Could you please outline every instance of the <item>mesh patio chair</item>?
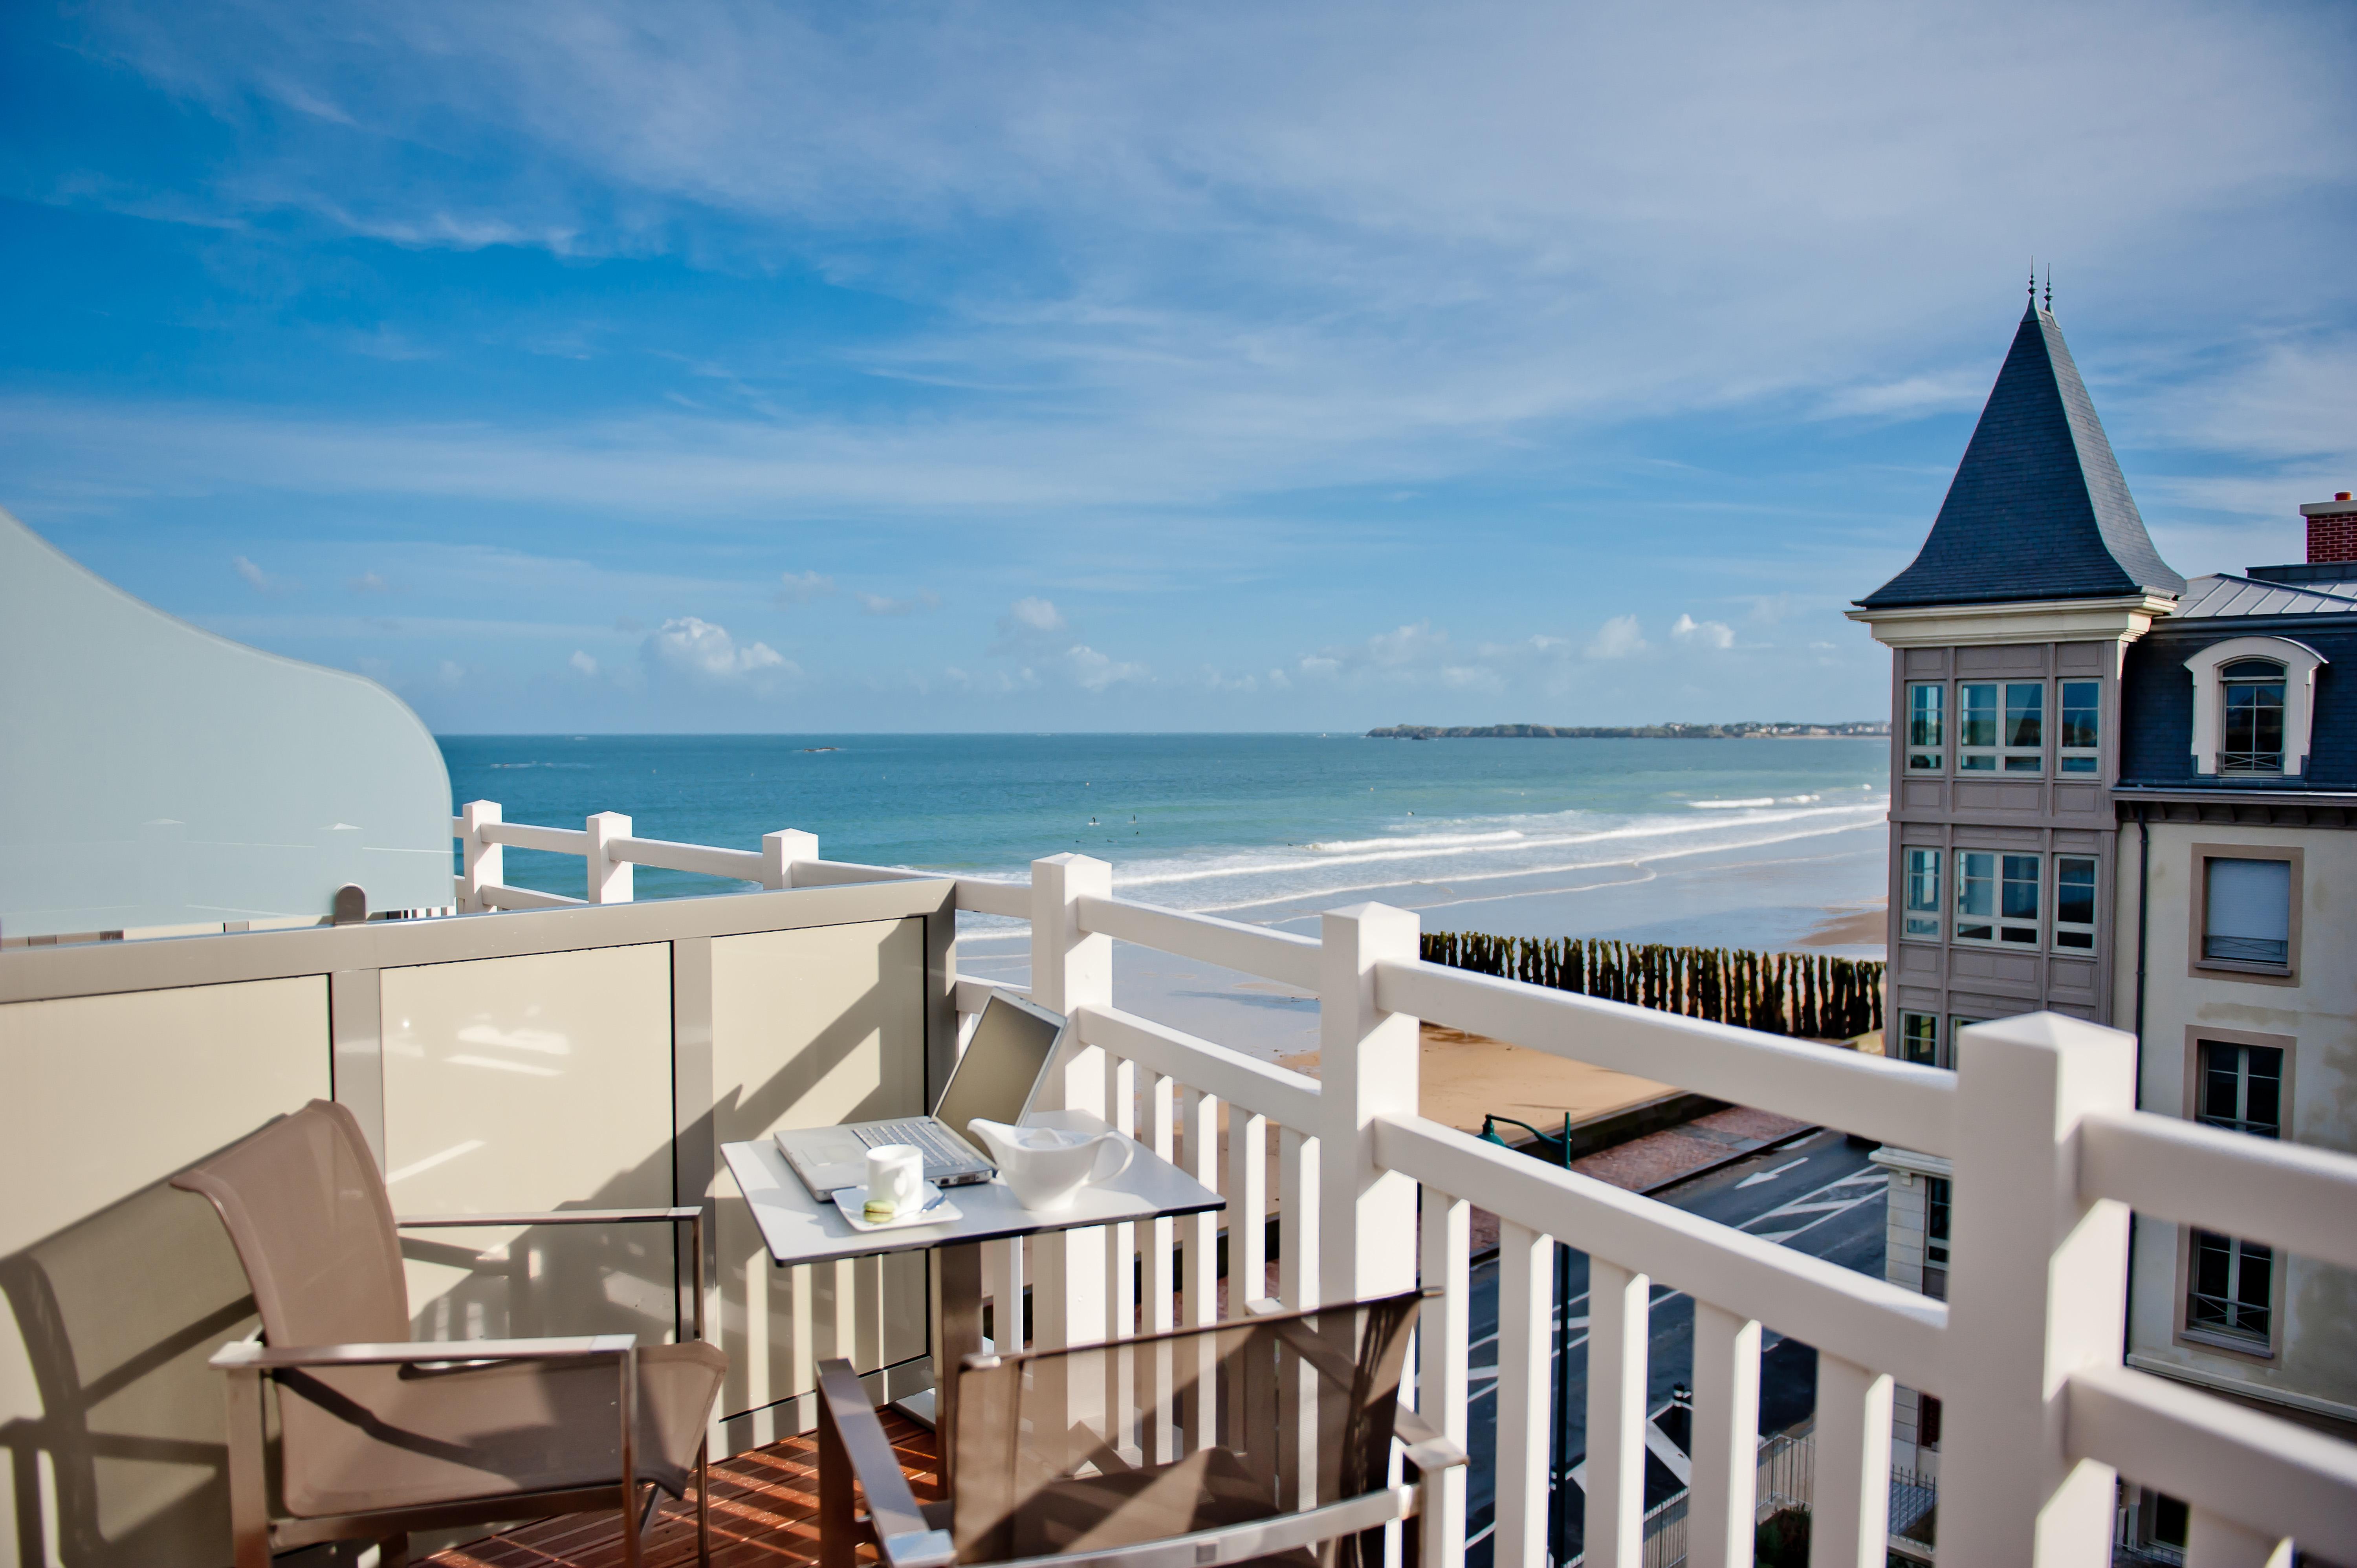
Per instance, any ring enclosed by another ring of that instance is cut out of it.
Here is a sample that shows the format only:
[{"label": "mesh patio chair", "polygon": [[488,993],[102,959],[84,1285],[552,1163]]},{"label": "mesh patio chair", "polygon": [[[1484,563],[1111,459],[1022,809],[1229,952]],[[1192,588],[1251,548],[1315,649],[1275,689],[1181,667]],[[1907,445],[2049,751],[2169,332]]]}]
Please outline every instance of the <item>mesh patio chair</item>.
[{"label": "mesh patio chair", "polygon": [[[223,1219],[252,1287],[266,1342],[226,1345],[210,1363],[227,1373],[231,1513],[236,1568],[267,1568],[271,1552],[331,1540],[377,1540],[387,1568],[406,1561],[408,1532],[613,1507],[621,1510],[625,1563],[640,1563],[640,1534],[662,1490],[683,1498],[693,1471],[696,1481],[699,1561],[710,1560],[704,1434],[726,1363],[723,1351],[702,1341],[702,1211],[694,1208],[455,1215],[395,1221],[382,1178],[349,1110],[317,1101],[174,1177],[173,1186],[208,1197]],[[627,1222],[692,1223],[696,1279],[695,1340],[640,1347],[633,1335],[414,1343],[397,1226],[469,1227]],[[277,1388],[278,1463],[266,1464],[262,1384]]]},{"label": "mesh patio chair", "polygon": [[[958,1374],[953,1432],[942,1434],[951,1486],[947,1502],[918,1506],[849,1362],[831,1359],[820,1367],[820,1568],[851,1568],[858,1541],[873,1540],[885,1568],[1055,1561],[1059,1568],[1203,1568],[1237,1563],[1305,1568],[1380,1568],[1385,1525],[1407,1520],[1406,1562],[1416,1562],[1415,1524],[1432,1477],[1467,1456],[1396,1400],[1404,1356],[1422,1296],[1414,1294],[1301,1312],[1272,1312],[1224,1324],[1068,1349],[966,1358]],[[1405,1446],[1404,1485],[1390,1484],[1394,1438]],[[864,1519],[854,1511],[855,1479],[868,1504]]]}]

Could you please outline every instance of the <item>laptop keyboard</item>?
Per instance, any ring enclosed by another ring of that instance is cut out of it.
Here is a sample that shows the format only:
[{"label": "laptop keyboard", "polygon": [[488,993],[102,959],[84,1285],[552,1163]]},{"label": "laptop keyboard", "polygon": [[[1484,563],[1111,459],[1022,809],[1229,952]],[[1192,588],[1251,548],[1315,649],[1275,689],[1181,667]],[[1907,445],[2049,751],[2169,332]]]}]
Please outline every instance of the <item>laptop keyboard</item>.
[{"label": "laptop keyboard", "polygon": [[975,1153],[947,1135],[936,1122],[929,1119],[859,1128],[856,1133],[868,1148],[893,1144],[905,1144],[919,1147],[929,1165],[942,1166],[970,1165],[978,1162]]}]

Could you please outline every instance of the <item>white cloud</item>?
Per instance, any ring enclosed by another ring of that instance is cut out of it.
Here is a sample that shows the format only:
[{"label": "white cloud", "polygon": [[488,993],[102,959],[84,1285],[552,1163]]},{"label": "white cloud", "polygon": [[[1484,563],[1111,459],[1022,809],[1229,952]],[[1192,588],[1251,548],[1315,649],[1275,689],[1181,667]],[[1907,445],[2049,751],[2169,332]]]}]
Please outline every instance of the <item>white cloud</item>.
[{"label": "white cloud", "polygon": [[1146,668],[1139,664],[1117,661],[1086,645],[1073,645],[1063,656],[1063,661],[1075,683],[1090,692],[1101,692],[1114,684],[1145,679],[1148,674]]},{"label": "white cloud", "polygon": [[597,660],[584,650],[576,650],[572,654],[568,661],[571,667],[585,676],[594,677],[597,674],[599,667]]},{"label": "white cloud", "polygon": [[237,575],[257,593],[272,596],[283,595],[300,585],[289,579],[269,574],[246,556],[240,554],[232,557],[232,567]]},{"label": "white cloud", "polygon": [[382,595],[393,592],[391,585],[381,574],[371,570],[365,572],[349,580],[348,585],[352,592],[361,594]]},{"label": "white cloud", "polygon": [[1650,645],[1644,640],[1636,615],[1631,614],[1613,618],[1606,622],[1587,646],[1586,652],[1590,659],[1611,660],[1630,657],[1648,651]]},{"label": "white cloud", "polygon": [[1688,614],[1681,613],[1672,628],[1672,636],[1679,641],[1705,648],[1722,650],[1731,648],[1736,640],[1733,629],[1725,623],[1715,621],[1696,621]]},{"label": "white cloud", "polygon": [[787,607],[833,594],[837,590],[834,579],[814,571],[802,573],[787,572],[781,574],[780,584],[773,596],[775,603],[781,607]]},{"label": "white cloud", "polygon": [[799,678],[801,669],[762,641],[739,646],[725,628],[693,616],[667,620],[642,643],[642,656],[651,670],[709,685],[767,688],[779,681]]},{"label": "white cloud", "polygon": [[1020,627],[1039,633],[1052,633],[1065,628],[1068,623],[1051,601],[1039,597],[1026,597],[1015,601],[1009,607],[1008,620]]},{"label": "white cloud", "polygon": [[455,660],[445,659],[438,663],[437,675],[442,683],[448,686],[458,686],[465,682],[468,673],[465,668]]},{"label": "white cloud", "polygon": [[[681,253],[690,265],[770,267],[797,257],[829,277],[924,301],[924,327],[858,349],[873,374],[1006,395],[917,421],[846,413],[584,420],[568,432],[282,424],[281,462],[246,449],[198,458],[278,482],[708,510],[795,501],[1016,506],[1211,498],[1333,481],[1411,484],[1493,464],[1501,441],[1555,447],[1583,426],[1771,400],[1796,410],[1906,416],[1968,404],[1987,389],[1999,290],[2027,234],[2061,248],[2121,327],[2203,339],[2247,329],[2252,297],[2270,300],[2327,387],[2292,434],[2215,366],[2191,373],[2230,405],[2187,404],[2199,438],[2268,449],[2346,409],[2352,380],[2321,343],[2345,314],[2313,236],[2346,233],[2337,212],[2345,28],[2304,7],[2251,16],[2186,0],[2157,0],[2125,28],[2113,6],[2020,3],[1898,12],[1843,0],[1796,12],[1494,5],[1461,16],[1322,6],[1037,14],[990,21],[957,9],[824,25],[782,7],[642,15],[615,0],[518,10],[426,2],[345,30],[285,13],[143,8],[94,47],[242,126],[254,100],[286,105],[285,133],[252,129],[188,220],[235,224],[291,209],[409,245],[536,245],[571,255]],[[403,156],[425,145],[457,152],[466,174]]]}]

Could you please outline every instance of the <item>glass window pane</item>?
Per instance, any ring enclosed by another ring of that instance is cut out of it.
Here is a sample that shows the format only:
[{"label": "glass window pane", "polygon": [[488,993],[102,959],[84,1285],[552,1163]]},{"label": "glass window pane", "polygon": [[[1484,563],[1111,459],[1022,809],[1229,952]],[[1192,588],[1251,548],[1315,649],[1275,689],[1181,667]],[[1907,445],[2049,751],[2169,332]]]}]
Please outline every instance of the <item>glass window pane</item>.
[{"label": "glass window pane", "polygon": [[2040,859],[2034,855],[2005,855],[2004,864],[2003,914],[2009,918],[2035,919],[2039,914]]},{"label": "glass window pane", "polygon": [[2246,1047],[2242,1049],[2246,1077],[2243,1115],[2245,1130],[2266,1136],[2281,1136],[2281,1068],[2283,1052],[2277,1047]]},{"label": "glass window pane", "polygon": [[1965,746],[1995,746],[1997,743],[1997,687],[1993,684],[1967,684],[1961,687],[1960,744]]},{"label": "glass window pane", "polygon": [[2056,919],[2060,922],[2091,926],[2094,919],[2095,899],[2095,862],[2091,858],[2061,857],[2058,859]]},{"label": "glass window pane", "polygon": [[2042,682],[2009,683],[2006,688],[2005,720],[2005,746],[2011,748],[2036,747],[2042,746],[2042,721],[2045,689]]},{"label": "glass window pane", "polygon": [[2061,684],[2061,724],[2060,745],[2067,748],[2092,749],[2097,747],[2100,704],[2100,682],[2093,681],[2066,681]]},{"label": "glass window pane", "polygon": [[1937,747],[1943,744],[1943,687],[1932,684],[1917,684],[1910,688],[1910,707],[1908,743],[1910,746]]}]

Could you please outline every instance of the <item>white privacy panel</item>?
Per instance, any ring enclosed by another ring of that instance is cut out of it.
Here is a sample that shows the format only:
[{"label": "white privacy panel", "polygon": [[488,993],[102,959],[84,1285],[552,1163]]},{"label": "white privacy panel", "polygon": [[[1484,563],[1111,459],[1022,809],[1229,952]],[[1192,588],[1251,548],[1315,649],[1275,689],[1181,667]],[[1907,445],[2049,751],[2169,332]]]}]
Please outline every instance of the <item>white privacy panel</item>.
[{"label": "white privacy panel", "polygon": [[[386,1175],[395,1214],[669,1205],[672,1200],[673,1090],[670,945],[650,944],[383,970],[382,980]],[[661,1224],[416,1232],[404,1238],[413,1315],[419,1338],[630,1331],[657,1342],[675,1331],[673,1233]]]},{"label": "white privacy panel", "polygon": [[[910,918],[716,938],[712,941],[714,1131],[716,1143],[753,1140],[782,1129],[924,1112],[925,950],[923,919]],[[731,1361],[721,1403],[726,1415],[759,1410],[813,1388],[815,1360],[845,1355],[863,1371],[924,1354],[926,1283],[923,1253],[787,1272],[771,1265],[742,1197],[724,1169],[715,1180],[721,1305],[716,1320]],[[794,1430],[794,1416],[780,1414],[780,1430]]]},{"label": "white privacy panel", "polygon": [[0,1004],[0,1422],[13,1461],[0,1469],[0,1564],[16,1565],[26,1542],[92,1566],[227,1562],[227,1506],[220,1473],[224,1412],[219,1375],[204,1364],[217,1347],[253,1326],[245,1277],[210,1204],[163,1186],[171,1173],[330,1090],[326,981],[314,976]]}]

